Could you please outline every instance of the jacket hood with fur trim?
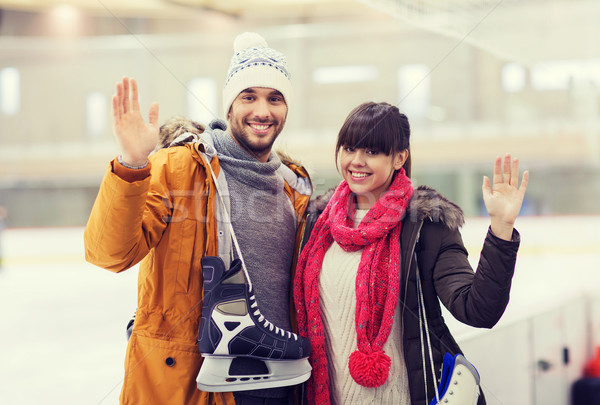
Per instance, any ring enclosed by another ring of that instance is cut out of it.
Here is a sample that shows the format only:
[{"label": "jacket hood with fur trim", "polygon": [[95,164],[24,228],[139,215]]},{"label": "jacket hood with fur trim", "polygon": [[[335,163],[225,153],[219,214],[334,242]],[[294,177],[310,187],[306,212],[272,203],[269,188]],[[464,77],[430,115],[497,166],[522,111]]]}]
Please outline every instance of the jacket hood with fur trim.
[{"label": "jacket hood with fur trim", "polygon": [[427,186],[420,186],[415,190],[411,199],[407,213],[408,217],[417,221],[425,220],[429,220],[433,222],[441,222],[451,229],[459,229],[464,223],[464,214],[462,210],[459,206],[448,199],[434,189]]}]

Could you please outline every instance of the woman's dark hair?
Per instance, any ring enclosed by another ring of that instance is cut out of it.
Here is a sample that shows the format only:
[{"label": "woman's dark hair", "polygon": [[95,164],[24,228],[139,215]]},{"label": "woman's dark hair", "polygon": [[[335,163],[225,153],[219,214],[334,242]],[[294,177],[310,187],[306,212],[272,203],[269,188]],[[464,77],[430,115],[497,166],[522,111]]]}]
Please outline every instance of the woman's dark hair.
[{"label": "woman's dark hair", "polygon": [[[358,106],[350,112],[339,132],[335,152],[337,168],[337,158],[340,151],[343,147],[362,148],[375,150],[388,155],[410,149],[410,126],[407,117],[397,107],[385,102],[378,103],[372,102],[367,102]],[[411,167],[410,150],[409,155],[403,166],[408,177],[410,177]]]}]

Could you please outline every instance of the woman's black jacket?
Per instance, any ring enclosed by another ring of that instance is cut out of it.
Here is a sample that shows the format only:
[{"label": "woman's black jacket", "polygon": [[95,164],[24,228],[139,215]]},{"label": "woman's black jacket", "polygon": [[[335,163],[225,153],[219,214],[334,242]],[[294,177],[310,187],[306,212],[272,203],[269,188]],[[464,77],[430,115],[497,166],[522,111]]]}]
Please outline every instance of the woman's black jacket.
[{"label": "woman's black jacket", "polygon": [[[512,242],[495,237],[488,229],[476,272],[470,266],[459,229],[464,224],[464,215],[459,207],[431,188],[421,186],[415,190],[402,224],[401,239],[401,270],[399,303],[402,307],[401,325],[404,347],[404,356],[408,373],[411,405],[427,405],[434,395],[429,359],[426,359],[429,398],[425,399],[425,394],[417,299],[416,268],[418,262],[433,352],[435,373],[439,380],[443,357],[446,352],[454,354],[462,352],[447,327],[442,316],[440,301],[457,320],[474,327],[491,328],[497,323],[507,306],[520,238],[518,232],[514,230]],[[302,248],[307,241],[316,219],[332,195],[331,191],[311,202]],[[486,404],[482,394],[477,405]],[[417,262],[413,259],[416,251]]]}]

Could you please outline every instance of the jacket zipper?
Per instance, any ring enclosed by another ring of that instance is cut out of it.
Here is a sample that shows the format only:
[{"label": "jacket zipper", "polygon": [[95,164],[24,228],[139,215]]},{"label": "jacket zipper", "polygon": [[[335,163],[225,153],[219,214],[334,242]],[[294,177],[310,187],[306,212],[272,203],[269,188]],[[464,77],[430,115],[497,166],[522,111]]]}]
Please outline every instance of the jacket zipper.
[{"label": "jacket zipper", "polygon": [[[420,237],[420,232],[422,228],[423,224],[423,221],[420,221],[415,233],[416,233],[416,235],[411,242],[410,253],[410,258],[408,264],[408,272],[412,266],[413,255],[415,251],[416,245]],[[408,287],[408,277],[407,277],[405,285],[405,295],[403,296],[406,296],[406,291]]]},{"label": "jacket zipper", "polygon": [[[412,264],[413,257],[417,242],[420,237],[420,232],[423,225],[423,221],[420,221],[415,233],[417,235],[412,240],[410,250],[409,249],[410,257],[408,264],[407,275],[404,287],[404,300],[406,297],[408,286],[408,282],[410,271]],[[402,331],[404,330],[404,313],[407,305],[403,305],[402,309],[401,324],[400,326]]]},{"label": "jacket zipper", "polygon": [[309,214],[308,212],[304,221],[302,232],[299,243],[297,251],[298,257],[300,256],[301,250],[304,243],[305,233],[306,235],[306,229],[309,219],[311,216],[310,212]]},{"label": "jacket zipper", "polygon": [[[410,253],[410,258],[408,262],[408,267],[404,291],[404,297],[405,301],[408,287],[408,282],[410,271],[411,266],[412,268],[412,262],[417,242],[420,237],[420,232],[423,225],[423,221],[420,221],[415,233],[416,237],[413,238],[411,242]],[[404,334],[404,322],[406,305],[403,304],[400,329]],[[411,396],[411,402],[412,400],[412,396],[410,388],[409,391],[409,396]]]}]

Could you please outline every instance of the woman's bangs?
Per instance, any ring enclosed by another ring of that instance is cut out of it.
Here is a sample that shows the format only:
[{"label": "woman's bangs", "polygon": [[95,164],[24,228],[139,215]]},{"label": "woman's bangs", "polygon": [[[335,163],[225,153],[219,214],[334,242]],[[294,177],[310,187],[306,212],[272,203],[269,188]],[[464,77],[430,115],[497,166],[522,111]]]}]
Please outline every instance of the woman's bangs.
[{"label": "woman's bangs", "polygon": [[384,153],[388,155],[393,151],[393,144],[383,129],[381,125],[373,125],[373,120],[354,120],[348,127],[341,140],[341,144],[348,147],[369,149]]}]

